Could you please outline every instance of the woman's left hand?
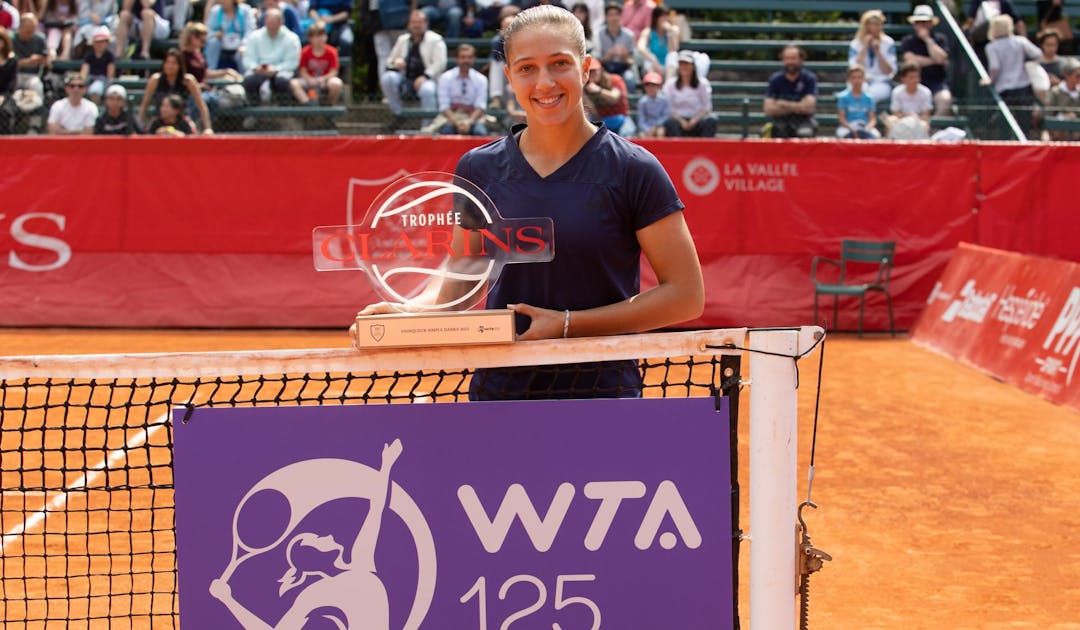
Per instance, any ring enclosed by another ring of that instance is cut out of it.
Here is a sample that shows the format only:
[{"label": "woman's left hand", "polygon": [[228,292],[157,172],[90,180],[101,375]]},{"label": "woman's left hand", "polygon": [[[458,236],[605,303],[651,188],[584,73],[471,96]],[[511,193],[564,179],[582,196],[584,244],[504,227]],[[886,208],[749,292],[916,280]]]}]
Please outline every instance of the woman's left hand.
[{"label": "woman's left hand", "polygon": [[566,312],[540,308],[527,304],[511,304],[507,307],[516,313],[529,317],[531,321],[529,328],[523,333],[517,336],[517,339],[522,341],[543,339],[562,338],[566,316]]}]

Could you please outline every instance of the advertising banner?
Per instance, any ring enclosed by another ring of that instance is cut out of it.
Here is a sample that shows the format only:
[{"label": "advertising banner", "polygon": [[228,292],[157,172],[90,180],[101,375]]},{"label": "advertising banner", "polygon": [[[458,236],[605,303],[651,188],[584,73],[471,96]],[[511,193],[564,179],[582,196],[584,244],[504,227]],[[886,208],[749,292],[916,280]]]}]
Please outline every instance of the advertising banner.
[{"label": "advertising banner", "polygon": [[174,414],[176,518],[181,623],[188,628],[300,627],[315,620],[330,628],[483,630],[501,628],[583,630],[606,628],[727,628],[733,626],[730,493],[727,400],[718,411],[712,398],[197,409],[183,423],[184,409]]},{"label": "advertising banner", "polygon": [[[460,155],[489,138],[439,137],[250,138],[221,136],[170,141],[157,138],[10,138],[0,156],[0,274],[0,326],[347,327],[359,309],[378,298],[357,274],[318,274],[310,261],[313,227],[353,224],[387,185],[407,174],[429,171],[453,172]],[[705,313],[687,327],[802,325],[812,316],[811,257],[838,255],[842,238],[897,241],[897,256],[890,284],[898,328],[911,326],[959,241],[1069,259],[1080,258],[1080,224],[1072,221],[1071,173],[1080,167],[1080,145],[1012,145],[737,141],[641,140],[665,167],[686,206],[684,214],[696,244],[707,284]],[[889,322],[883,305],[870,304],[866,312],[868,330],[885,330]],[[841,324],[855,321],[857,300],[842,301]],[[647,268],[642,281],[656,282]]]},{"label": "advertising banner", "polygon": [[913,341],[983,370],[994,376],[1057,403],[1080,408],[1080,264],[975,246],[966,243],[961,245],[932,292],[926,308],[912,333]]}]

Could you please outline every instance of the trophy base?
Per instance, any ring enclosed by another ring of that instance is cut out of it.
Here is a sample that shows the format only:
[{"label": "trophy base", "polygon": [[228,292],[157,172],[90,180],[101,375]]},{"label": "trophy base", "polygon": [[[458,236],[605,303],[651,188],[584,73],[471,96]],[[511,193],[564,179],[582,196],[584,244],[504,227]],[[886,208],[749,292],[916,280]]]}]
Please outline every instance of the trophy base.
[{"label": "trophy base", "polygon": [[509,310],[479,310],[441,313],[401,313],[365,316],[358,316],[350,329],[350,335],[356,349],[514,343],[515,339],[514,312]]}]

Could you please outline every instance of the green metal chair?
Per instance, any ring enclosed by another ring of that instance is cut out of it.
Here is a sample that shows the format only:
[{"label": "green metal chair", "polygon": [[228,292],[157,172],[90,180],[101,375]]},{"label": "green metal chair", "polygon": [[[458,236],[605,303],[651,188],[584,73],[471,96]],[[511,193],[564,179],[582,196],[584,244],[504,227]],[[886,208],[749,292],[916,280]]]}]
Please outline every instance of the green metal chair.
[{"label": "green metal chair", "polygon": [[[844,239],[841,245],[841,255],[839,260],[817,256],[813,257],[811,273],[814,286],[814,322],[818,322],[818,295],[832,295],[834,313],[832,325],[835,329],[838,318],[838,300],[840,296],[858,296],[860,301],[858,331],[860,338],[863,333],[863,318],[866,294],[875,291],[883,293],[887,302],[891,335],[896,336],[891,296],[888,290],[888,284],[895,254],[895,242],[887,241],[867,241]],[[850,272],[849,266],[868,270],[873,265],[877,266],[876,276],[872,282],[860,284],[846,284]],[[818,264],[827,264],[837,267],[839,271],[839,280],[835,283],[818,282]]]}]

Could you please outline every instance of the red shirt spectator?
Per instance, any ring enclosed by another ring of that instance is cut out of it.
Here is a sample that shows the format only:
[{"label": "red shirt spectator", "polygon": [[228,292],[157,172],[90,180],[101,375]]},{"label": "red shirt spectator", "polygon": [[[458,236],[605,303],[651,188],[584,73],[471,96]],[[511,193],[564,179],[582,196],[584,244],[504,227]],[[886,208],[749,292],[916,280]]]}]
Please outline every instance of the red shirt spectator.
[{"label": "red shirt spectator", "polygon": [[621,25],[632,32],[636,43],[644,29],[650,25],[652,12],[656,5],[653,0],[627,0],[623,7],[621,19]]},{"label": "red shirt spectator", "polygon": [[335,47],[326,44],[322,56],[317,56],[312,50],[311,45],[307,45],[302,50],[300,56],[300,68],[306,68],[312,77],[319,77],[327,74],[334,69],[339,68],[339,60],[338,53]]}]

